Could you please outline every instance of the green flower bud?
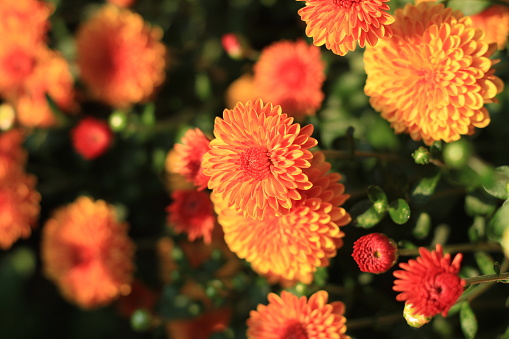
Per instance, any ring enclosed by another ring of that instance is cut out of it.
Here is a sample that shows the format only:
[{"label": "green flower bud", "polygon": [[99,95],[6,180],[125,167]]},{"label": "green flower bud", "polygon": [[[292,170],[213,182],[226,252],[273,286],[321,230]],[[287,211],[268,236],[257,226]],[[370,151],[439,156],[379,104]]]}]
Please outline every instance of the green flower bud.
[{"label": "green flower bud", "polygon": [[412,157],[413,157],[416,164],[428,164],[430,161],[430,154],[429,150],[425,147],[421,146],[413,153],[412,152]]},{"label": "green flower bud", "polygon": [[407,322],[407,324],[413,327],[418,328],[422,327],[424,325],[429,322],[432,318],[433,317],[427,317],[423,315],[414,313],[415,311],[411,304],[407,303],[405,303],[403,314],[404,317]]}]

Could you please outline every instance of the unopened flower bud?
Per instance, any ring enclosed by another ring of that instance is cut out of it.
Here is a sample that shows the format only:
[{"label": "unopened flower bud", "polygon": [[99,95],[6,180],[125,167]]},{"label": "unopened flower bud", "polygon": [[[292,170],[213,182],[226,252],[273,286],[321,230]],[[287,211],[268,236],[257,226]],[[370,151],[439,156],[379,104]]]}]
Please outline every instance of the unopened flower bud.
[{"label": "unopened flower bud", "polygon": [[387,271],[396,263],[398,255],[397,251],[398,249],[396,243],[385,235],[380,233],[371,233],[360,238],[354,243],[352,256],[357,263],[361,271],[371,273],[379,274]]},{"label": "unopened flower bud", "polygon": [[243,57],[244,52],[239,38],[236,34],[232,33],[228,33],[223,35],[221,40],[223,48],[230,57],[234,59],[239,59]]},{"label": "unopened flower bud", "polygon": [[421,314],[414,313],[415,311],[411,304],[407,303],[405,303],[404,312],[403,310],[403,315],[408,324],[409,325],[416,328],[419,328],[429,322],[432,318],[433,317],[427,317]]}]

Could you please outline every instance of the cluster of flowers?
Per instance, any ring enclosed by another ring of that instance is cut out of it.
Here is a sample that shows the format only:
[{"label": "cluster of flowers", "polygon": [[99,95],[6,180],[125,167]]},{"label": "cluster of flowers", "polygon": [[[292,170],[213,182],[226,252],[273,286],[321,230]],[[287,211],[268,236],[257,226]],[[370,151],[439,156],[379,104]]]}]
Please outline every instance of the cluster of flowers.
[{"label": "cluster of flowers", "polygon": [[[430,1],[409,4],[389,15],[387,0],[355,1],[308,0],[299,13],[315,46],[299,41],[282,41],[264,49],[254,67],[254,76],[242,78],[242,88],[236,88],[222,117],[216,118],[212,140],[198,129],[190,130],[168,155],[168,170],[182,176],[194,185],[190,189],[174,190],[167,220],[179,232],[187,232],[190,242],[202,237],[207,244],[212,242],[216,222],[220,225],[228,248],[271,282],[289,286],[297,282],[310,284],[318,267],[326,267],[342,245],[344,234],[341,228],[350,222],[350,216],[342,206],[349,197],[338,173],[333,172],[323,153],[312,149],[317,146],[312,125],[302,126],[294,121],[317,112],[324,98],[321,87],[325,79],[325,67],[318,46],[323,45],[335,54],[344,55],[358,46],[365,47],[364,62],[367,78],[365,89],[371,104],[395,129],[427,144],[440,140],[451,142],[474,132],[474,127],[485,127],[491,120],[484,105],[495,101],[503,86],[492,67],[497,61],[489,59],[498,47],[472,18]],[[53,126],[58,123],[50,103],[67,112],[79,112],[79,97],[85,97],[118,108],[149,100],[165,80],[166,48],[161,42],[163,30],[147,25],[139,14],[115,5],[103,5],[77,31],[75,64],[86,91],[77,93],[68,61],[46,44],[52,7],[38,0],[7,0],[0,5],[0,31],[0,95],[15,112],[12,123],[28,128]],[[104,201],[81,196],[74,202],[55,211],[44,226],[41,250],[46,274],[57,284],[66,298],[84,308],[103,306],[132,290],[134,245],[127,235],[128,224],[119,219],[113,206]],[[299,298],[286,292],[268,295],[268,306],[261,305],[249,315],[247,335],[251,338],[317,337],[347,338],[343,304],[337,301],[328,303],[328,292],[320,291],[307,298]],[[410,313],[431,317],[440,313],[445,314],[461,295],[465,282],[458,275],[462,254],[452,259],[438,244],[434,252],[421,248],[419,258],[400,264],[401,270],[396,271],[394,290],[401,292],[396,299],[407,302]],[[0,247],[7,249],[20,237],[27,237],[38,219],[40,195],[34,190],[36,178],[24,172],[26,155],[22,149],[23,133],[14,129],[0,134]],[[397,258],[396,247],[382,235],[371,235],[355,242],[354,257],[363,271],[381,273],[391,267]],[[88,160],[100,156],[107,149],[113,135],[105,122],[85,114],[71,134],[76,150]]]}]

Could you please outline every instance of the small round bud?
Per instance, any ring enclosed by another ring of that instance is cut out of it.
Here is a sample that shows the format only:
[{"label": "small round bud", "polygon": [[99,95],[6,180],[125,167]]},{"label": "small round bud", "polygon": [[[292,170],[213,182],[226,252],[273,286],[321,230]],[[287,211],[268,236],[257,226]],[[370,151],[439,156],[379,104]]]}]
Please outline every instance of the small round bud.
[{"label": "small round bud", "polygon": [[443,153],[444,162],[449,166],[453,168],[460,168],[465,166],[470,157],[472,153],[472,145],[464,139],[459,140],[451,143],[447,143],[444,148]]},{"label": "small round bud", "polygon": [[131,321],[131,325],[134,330],[139,332],[148,330],[151,326],[152,320],[152,316],[148,310],[144,309],[138,309],[132,313],[130,321]]},{"label": "small round bud", "polygon": [[404,312],[403,310],[403,315],[408,325],[413,326],[411,327],[419,328],[430,321],[433,317],[427,317],[423,315],[414,313],[415,311],[411,304],[407,303],[405,303]]},{"label": "small round bud", "polygon": [[123,112],[119,111],[114,111],[109,117],[109,124],[112,131],[119,132],[124,131],[127,126],[128,118],[127,114]]},{"label": "small round bud", "polygon": [[236,34],[232,33],[227,33],[222,36],[221,41],[223,47],[227,54],[233,59],[240,59],[243,57],[244,53],[243,48],[241,42],[239,38]]},{"label": "small round bud", "polygon": [[396,243],[385,235],[380,233],[371,233],[360,238],[354,243],[352,256],[362,272],[374,273],[377,274],[386,272],[388,270],[396,263],[398,255]]},{"label": "small round bud", "polygon": [[430,154],[429,150],[425,147],[420,146],[413,154],[412,152],[412,157],[413,157],[416,164],[428,164],[430,161]]}]

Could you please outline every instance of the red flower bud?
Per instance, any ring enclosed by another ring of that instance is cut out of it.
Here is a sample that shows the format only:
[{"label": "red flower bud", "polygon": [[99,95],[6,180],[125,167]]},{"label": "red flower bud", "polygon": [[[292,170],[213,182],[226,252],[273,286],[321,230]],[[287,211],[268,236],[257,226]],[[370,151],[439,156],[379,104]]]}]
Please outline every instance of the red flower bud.
[{"label": "red flower bud", "polygon": [[361,271],[378,274],[385,272],[391,268],[397,262],[397,246],[394,241],[383,234],[379,233],[372,233],[359,238],[354,244],[354,249],[352,255],[354,259],[358,264]]}]

